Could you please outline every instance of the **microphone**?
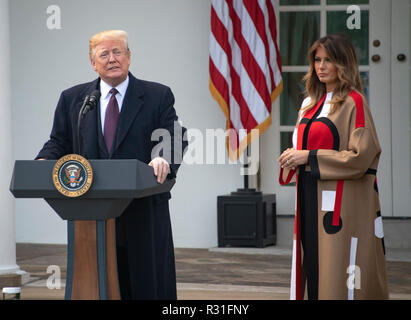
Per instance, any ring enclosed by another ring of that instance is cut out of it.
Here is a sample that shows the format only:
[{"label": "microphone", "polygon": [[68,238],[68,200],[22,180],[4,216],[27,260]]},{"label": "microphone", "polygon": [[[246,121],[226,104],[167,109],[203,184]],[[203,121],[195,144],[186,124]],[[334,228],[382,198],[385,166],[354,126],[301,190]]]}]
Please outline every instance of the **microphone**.
[{"label": "microphone", "polygon": [[94,109],[99,102],[101,94],[99,90],[95,90],[91,92],[91,94],[86,96],[80,109],[78,116],[77,128],[78,146],[78,155],[82,155],[83,148],[82,144],[81,125],[82,120],[84,117],[89,111]]},{"label": "microphone", "polygon": [[99,101],[101,94],[102,93],[98,90],[94,90],[88,97],[87,95],[85,101],[87,101],[85,104],[85,106],[82,115],[83,116],[87,113],[95,108]]},{"label": "microphone", "polygon": [[91,94],[86,96],[84,99],[82,106],[80,109],[79,114],[79,119],[81,119],[90,111],[94,109],[99,102],[99,101],[101,94],[99,90],[94,90]]}]

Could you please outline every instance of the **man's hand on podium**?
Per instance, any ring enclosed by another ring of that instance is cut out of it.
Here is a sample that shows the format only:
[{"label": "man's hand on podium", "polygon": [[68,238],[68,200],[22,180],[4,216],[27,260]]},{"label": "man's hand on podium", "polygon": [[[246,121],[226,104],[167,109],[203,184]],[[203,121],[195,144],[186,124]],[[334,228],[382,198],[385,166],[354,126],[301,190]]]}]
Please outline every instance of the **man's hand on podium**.
[{"label": "man's hand on podium", "polygon": [[170,171],[170,167],[168,162],[164,159],[160,157],[154,157],[148,165],[153,167],[154,171],[154,175],[157,176],[157,181],[162,184],[165,180]]}]

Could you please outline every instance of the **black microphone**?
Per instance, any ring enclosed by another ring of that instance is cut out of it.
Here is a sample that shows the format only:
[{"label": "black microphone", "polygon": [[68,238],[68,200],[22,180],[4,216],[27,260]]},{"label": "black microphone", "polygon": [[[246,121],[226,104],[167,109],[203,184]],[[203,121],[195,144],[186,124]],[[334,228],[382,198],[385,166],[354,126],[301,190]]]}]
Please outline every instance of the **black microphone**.
[{"label": "black microphone", "polygon": [[94,90],[90,95],[85,98],[89,97],[88,98],[86,104],[85,102],[85,107],[82,115],[84,116],[87,112],[93,110],[99,102],[100,96],[101,96],[101,92],[98,90]]},{"label": "black microphone", "polygon": [[94,90],[91,94],[86,96],[81,107],[79,112],[77,125],[78,147],[78,154],[82,156],[82,141],[81,128],[81,124],[82,120],[84,117],[89,111],[94,109],[99,102],[101,94],[99,90]]}]

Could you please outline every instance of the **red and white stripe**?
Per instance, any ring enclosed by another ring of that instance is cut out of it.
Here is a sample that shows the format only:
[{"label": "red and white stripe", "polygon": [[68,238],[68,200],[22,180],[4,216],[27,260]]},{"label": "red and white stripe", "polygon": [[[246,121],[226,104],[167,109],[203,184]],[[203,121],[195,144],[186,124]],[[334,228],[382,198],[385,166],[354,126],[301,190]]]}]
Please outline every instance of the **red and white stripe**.
[{"label": "red and white stripe", "polygon": [[251,141],[251,129],[259,129],[260,134],[266,130],[271,124],[271,109],[272,103],[278,96],[282,89],[281,63],[278,47],[276,42],[277,32],[273,0],[211,0],[211,9],[210,56],[209,62],[210,80],[210,90],[213,96],[217,100],[227,119],[227,129],[231,129],[228,144],[229,155],[230,159],[236,159]]}]

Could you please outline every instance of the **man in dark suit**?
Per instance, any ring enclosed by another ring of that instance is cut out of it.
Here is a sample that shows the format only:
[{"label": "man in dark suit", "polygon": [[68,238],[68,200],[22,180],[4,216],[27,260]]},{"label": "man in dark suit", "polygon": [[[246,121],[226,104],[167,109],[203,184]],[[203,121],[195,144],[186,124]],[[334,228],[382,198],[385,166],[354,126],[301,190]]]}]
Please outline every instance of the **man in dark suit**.
[{"label": "man in dark suit", "polygon": [[[78,114],[86,95],[97,89],[102,93],[98,106],[86,114],[82,123],[82,155],[89,159],[137,159],[151,165],[159,183],[163,183],[168,175],[175,177],[187,142],[182,139],[185,129],[178,125],[174,103],[174,97],[169,87],[160,84],[137,79],[129,72],[130,58],[127,33],[120,30],[110,30],[94,35],[90,40],[90,59],[93,69],[99,74],[99,78],[91,82],[78,85],[63,91],[56,108],[53,126],[50,137],[35,159],[57,159],[67,154],[78,152],[77,125]],[[134,200],[116,221],[117,260],[121,297],[125,299],[176,299],[176,283],[174,250],[168,202],[171,196],[168,192],[153,196]],[[152,132],[157,129],[165,129],[170,135],[168,158],[160,156],[152,156],[153,150],[158,142],[151,140]],[[176,150],[175,145],[181,146]],[[180,133],[174,131],[179,128]]]}]

